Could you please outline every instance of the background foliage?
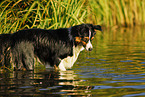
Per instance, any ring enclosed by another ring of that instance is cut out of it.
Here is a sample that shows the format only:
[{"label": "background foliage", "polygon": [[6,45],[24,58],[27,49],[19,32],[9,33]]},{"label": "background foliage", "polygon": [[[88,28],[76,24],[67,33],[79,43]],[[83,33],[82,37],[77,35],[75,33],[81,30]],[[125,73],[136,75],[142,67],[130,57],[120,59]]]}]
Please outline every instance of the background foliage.
[{"label": "background foliage", "polygon": [[145,22],[145,15],[144,11],[145,7],[145,0],[2,0],[0,4],[0,33],[12,33],[16,31],[21,29],[32,28],[37,28],[54,29],[62,27],[69,27],[77,24],[86,23],[100,24],[108,27],[125,26],[143,25]]}]

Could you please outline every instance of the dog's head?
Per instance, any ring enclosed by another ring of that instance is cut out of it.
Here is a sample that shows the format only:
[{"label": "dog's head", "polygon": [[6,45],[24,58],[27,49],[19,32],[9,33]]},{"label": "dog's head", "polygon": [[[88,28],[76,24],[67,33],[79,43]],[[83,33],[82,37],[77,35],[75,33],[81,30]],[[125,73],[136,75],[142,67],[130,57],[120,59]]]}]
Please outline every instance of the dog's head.
[{"label": "dog's head", "polygon": [[75,37],[75,45],[82,45],[87,51],[91,51],[93,48],[92,44],[91,43],[92,39],[93,41],[94,35],[97,33],[94,31],[98,30],[102,31],[101,26],[99,25],[86,24],[82,24],[80,25],[74,26],[72,27],[73,31],[72,29],[73,33],[73,37]]}]

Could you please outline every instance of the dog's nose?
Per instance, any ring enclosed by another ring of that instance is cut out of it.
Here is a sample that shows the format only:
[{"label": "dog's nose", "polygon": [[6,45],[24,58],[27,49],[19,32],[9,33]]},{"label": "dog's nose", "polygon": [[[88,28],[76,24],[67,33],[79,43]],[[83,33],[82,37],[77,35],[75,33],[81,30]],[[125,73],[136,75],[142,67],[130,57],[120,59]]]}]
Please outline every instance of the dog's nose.
[{"label": "dog's nose", "polygon": [[92,51],[93,49],[94,48],[89,48],[88,51]]}]

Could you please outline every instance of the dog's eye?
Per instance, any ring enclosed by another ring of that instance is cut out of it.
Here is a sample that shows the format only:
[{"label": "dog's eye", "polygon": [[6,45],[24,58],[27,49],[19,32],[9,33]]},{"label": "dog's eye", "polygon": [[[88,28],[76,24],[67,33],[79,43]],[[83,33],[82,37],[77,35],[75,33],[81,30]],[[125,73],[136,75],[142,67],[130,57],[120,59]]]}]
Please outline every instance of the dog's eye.
[{"label": "dog's eye", "polygon": [[88,41],[89,39],[89,37],[84,37],[83,39],[84,41]]},{"label": "dog's eye", "polygon": [[97,33],[95,32],[92,34],[95,35]]}]

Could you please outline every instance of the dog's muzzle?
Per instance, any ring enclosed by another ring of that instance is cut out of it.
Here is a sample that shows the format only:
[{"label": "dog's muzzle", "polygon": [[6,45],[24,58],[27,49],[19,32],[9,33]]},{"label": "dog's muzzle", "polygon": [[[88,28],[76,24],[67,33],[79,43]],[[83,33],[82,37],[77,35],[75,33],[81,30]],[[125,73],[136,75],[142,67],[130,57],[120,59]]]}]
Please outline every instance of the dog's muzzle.
[{"label": "dog's muzzle", "polygon": [[86,50],[88,51],[92,51],[93,47],[90,40],[89,40],[85,47]]}]

